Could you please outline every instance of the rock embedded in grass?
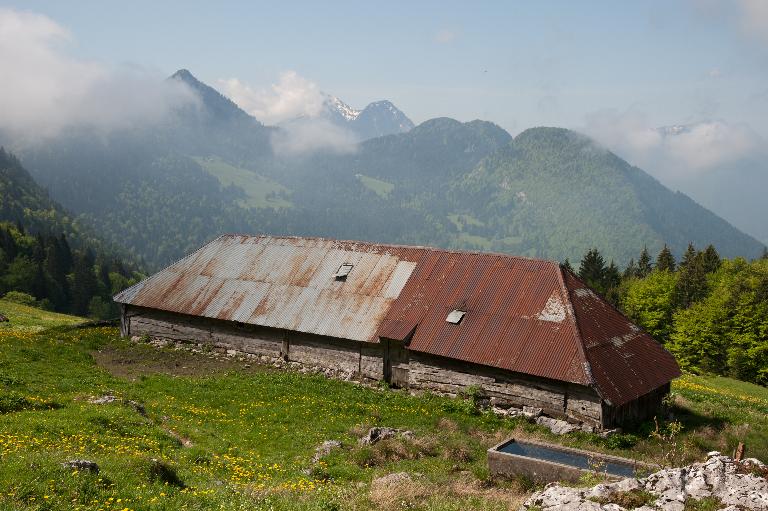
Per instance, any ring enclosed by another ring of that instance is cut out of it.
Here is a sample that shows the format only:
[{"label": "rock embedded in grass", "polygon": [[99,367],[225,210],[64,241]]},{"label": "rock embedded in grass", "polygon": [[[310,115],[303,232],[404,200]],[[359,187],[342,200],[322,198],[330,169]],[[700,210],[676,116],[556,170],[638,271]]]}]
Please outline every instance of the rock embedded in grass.
[{"label": "rock embedded in grass", "polygon": [[358,440],[361,445],[373,445],[382,440],[399,436],[406,439],[411,440],[415,438],[413,433],[410,431],[405,431],[398,429],[386,427],[373,427],[362,437]]},{"label": "rock embedded in grass", "polygon": [[542,408],[538,408],[534,407],[524,406],[522,410],[522,414],[530,418],[535,418],[541,416],[543,412]]},{"label": "rock embedded in grass", "polygon": [[399,472],[395,473],[392,473],[376,478],[372,481],[372,486],[387,486],[396,485],[405,482],[411,481],[412,479],[411,475],[406,472]]},{"label": "rock embedded in grass", "polygon": [[97,463],[89,460],[79,459],[74,459],[62,463],[63,467],[71,470],[84,471],[95,473],[99,473],[100,469]]},{"label": "rock embedded in grass", "polygon": [[99,397],[95,397],[91,398],[88,402],[92,404],[100,405],[113,403],[119,399],[111,394],[106,394]]},{"label": "rock embedded in grass", "polygon": [[334,440],[327,440],[317,447],[313,456],[312,461],[313,463],[317,463],[322,457],[328,456],[333,449],[339,448],[342,446],[341,442]]}]

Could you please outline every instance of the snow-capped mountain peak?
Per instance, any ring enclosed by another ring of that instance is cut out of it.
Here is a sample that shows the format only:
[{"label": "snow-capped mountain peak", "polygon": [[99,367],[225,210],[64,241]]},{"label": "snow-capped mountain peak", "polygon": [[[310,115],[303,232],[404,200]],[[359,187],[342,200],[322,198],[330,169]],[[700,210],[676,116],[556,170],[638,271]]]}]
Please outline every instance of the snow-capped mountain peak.
[{"label": "snow-capped mountain peak", "polygon": [[358,117],[362,110],[357,110],[342,101],[337,97],[325,93],[325,99],[324,103],[325,107],[337,113],[347,121],[352,121]]}]

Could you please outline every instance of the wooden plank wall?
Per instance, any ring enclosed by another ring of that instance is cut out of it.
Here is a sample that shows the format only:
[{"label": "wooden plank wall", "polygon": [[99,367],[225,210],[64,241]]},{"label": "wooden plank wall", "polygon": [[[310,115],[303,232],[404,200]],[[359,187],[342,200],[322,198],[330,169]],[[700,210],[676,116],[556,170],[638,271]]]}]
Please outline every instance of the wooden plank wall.
[{"label": "wooden plank wall", "polygon": [[128,307],[122,321],[126,325],[122,333],[132,336],[148,336],[180,342],[206,343],[220,349],[233,350],[252,355],[280,358],[310,366],[315,365],[378,380],[383,379],[383,350],[381,345],[326,337],[296,332],[185,315],[144,308]]},{"label": "wooden plank wall", "polygon": [[452,394],[457,394],[471,387],[479,387],[486,396],[493,398],[499,403],[517,407],[528,406],[540,408],[550,417],[571,418],[597,425],[601,423],[601,400],[593,390],[586,387],[523,375],[519,375],[500,370],[420,353],[410,352],[409,388],[420,389]]},{"label": "wooden plank wall", "polygon": [[627,424],[637,423],[652,418],[658,414],[662,406],[664,398],[670,392],[670,382],[657,389],[626,404],[616,407],[603,403],[604,426],[608,427]]}]

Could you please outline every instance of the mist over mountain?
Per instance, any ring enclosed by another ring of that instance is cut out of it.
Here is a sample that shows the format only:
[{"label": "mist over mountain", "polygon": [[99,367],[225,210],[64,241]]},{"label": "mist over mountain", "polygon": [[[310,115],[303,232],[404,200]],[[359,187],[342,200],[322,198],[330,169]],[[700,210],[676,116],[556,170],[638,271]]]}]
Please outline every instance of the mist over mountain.
[{"label": "mist over mountain", "polygon": [[[684,190],[703,205],[715,211],[724,218],[755,236],[764,243],[768,243],[768,202],[764,200],[764,190],[768,189],[768,145],[754,133],[735,139],[731,137],[714,146],[728,145],[730,153],[727,158],[718,158],[713,165],[704,172],[699,172],[694,175],[666,173],[668,185]],[[695,123],[659,128],[665,142],[670,143],[679,138],[689,136],[697,130],[702,130],[702,123]]]},{"label": "mist over mountain", "polygon": [[432,119],[408,130],[407,118],[388,102],[376,102],[359,112],[339,102],[333,103],[324,122],[340,127],[352,123],[374,130],[397,129],[396,133],[370,138],[362,142],[314,139],[306,145],[308,134],[285,126],[267,127],[217,91],[196,79],[189,71],[182,70],[171,76],[194,92],[197,101],[177,107],[160,122],[97,134],[88,129],[73,129],[37,146],[23,148],[20,155],[34,177],[49,189],[51,196],[112,242],[143,258],[151,269],[164,265],[223,232],[294,234],[496,251],[555,259],[576,258],[597,245],[605,255],[622,265],[646,246],[655,251],[667,242],[678,255],[691,240],[699,246],[713,243],[724,256],[759,256],[762,245],[682,194],[674,192],[583,135],[557,128],[538,128],[525,131],[513,139],[503,128],[486,121],[461,122],[447,118]]}]

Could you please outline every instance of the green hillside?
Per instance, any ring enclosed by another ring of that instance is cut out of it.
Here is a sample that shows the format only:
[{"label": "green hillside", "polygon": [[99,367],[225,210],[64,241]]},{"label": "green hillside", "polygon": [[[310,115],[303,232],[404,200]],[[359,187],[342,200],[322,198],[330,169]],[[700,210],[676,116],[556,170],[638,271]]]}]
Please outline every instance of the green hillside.
[{"label": "green hillside", "polygon": [[[375,509],[488,510],[515,509],[534,489],[530,482],[489,478],[485,449],[508,438],[537,439],[665,464],[680,464],[703,459],[709,449],[731,453],[739,441],[747,442],[749,456],[768,459],[768,396],[763,388],[728,379],[686,375],[673,383],[673,422],[660,420],[661,433],[680,430],[665,441],[652,433],[656,426],[651,422],[607,439],[581,432],[558,436],[522,418],[503,419],[474,407],[471,399],[422,396],[260,366],[253,361],[133,343],[119,339],[115,328],[67,328],[76,319],[40,313],[40,328],[30,328],[30,309],[15,309],[0,301],[11,320],[0,331],[0,509],[35,510],[113,510],[238,509],[371,510]],[[412,431],[414,437],[385,440],[368,447],[357,442],[370,426],[388,426]],[[61,466],[72,459],[94,461],[99,473]],[[411,481],[383,484],[375,479],[400,471],[411,474]],[[313,462],[317,446],[330,439],[342,444]],[[102,404],[93,400],[112,395]]]},{"label": "green hillside", "polygon": [[288,191],[285,187],[268,178],[259,175],[254,172],[232,165],[215,156],[209,157],[199,157],[193,158],[204,170],[217,178],[222,187],[235,187],[241,189],[247,197],[238,201],[239,205],[248,208],[279,208],[292,207],[291,203],[283,198]]},{"label": "green hillside", "polygon": [[36,232],[60,232],[74,238],[81,237],[80,231],[68,214],[56,203],[49,196],[45,189],[39,186],[16,157],[0,147],[0,221],[22,224]]},{"label": "green hillside", "polygon": [[49,198],[47,192],[35,182],[16,157],[0,148],[0,241],[0,295],[13,296],[15,301],[28,304],[37,304],[50,310],[102,317],[115,317],[118,311],[111,299],[112,294],[140,277],[130,260],[94,235],[91,229],[81,228],[81,220],[73,220],[61,206]]}]

